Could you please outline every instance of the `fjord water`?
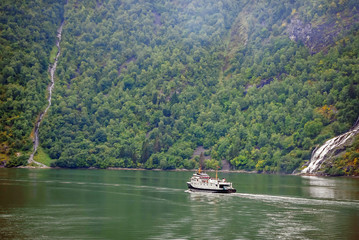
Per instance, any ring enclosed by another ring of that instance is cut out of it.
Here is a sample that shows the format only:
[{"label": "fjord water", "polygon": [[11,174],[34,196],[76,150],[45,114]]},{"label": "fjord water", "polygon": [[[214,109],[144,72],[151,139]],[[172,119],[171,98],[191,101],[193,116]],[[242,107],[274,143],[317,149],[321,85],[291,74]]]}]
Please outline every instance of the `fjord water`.
[{"label": "fjord water", "polygon": [[186,188],[186,182],[193,172],[133,171],[96,170],[30,169],[0,169],[0,239],[279,239],[359,239],[359,179],[347,178],[329,178],[231,173],[218,174],[232,182],[238,193],[232,194],[189,193]]}]

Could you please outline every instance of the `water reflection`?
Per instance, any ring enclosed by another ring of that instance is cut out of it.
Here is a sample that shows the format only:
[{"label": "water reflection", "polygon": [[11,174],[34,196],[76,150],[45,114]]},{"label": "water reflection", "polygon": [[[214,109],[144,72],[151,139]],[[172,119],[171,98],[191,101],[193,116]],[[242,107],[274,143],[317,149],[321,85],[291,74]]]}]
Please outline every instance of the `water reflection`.
[{"label": "water reflection", "polygon": [[235,226],[235,219],[231,217],[231,213],[234,208],[233,203],[228,202],[230,198],[228,194],[223,194],[203,192],[198,192],[186,191],[188,194],[190,210],[191,220],[190,231],[192,234],[192,236],[196,236],[205,239],[221,239],[220,236],[222,236],[225,231],[228,238],[230,232],[235,232],[232,230]]},{"label": "water reflection", "polygon": [[188,190],[186,191],[189,195],[190,200],[199,203],[217,204],[222,202],[227,199],[227,196],[229,195],[216,193],[202,192],[196,192]]},{"label": "water reflection", "polygon": [[303,178],[308,180],[308,187],[304,186],[305,190],[309,193],[310,197],[315,198],[334,199],[335,197],[335,192],[334,190],[336,186],[336,184],[335,180],[326,178],[322,178],[313,176],[303,176]]},{"label": "water reflection", "polygon": [[347,178],[333,178],[310,176],[302,176],[303,182],[302,187],[303,191],[313,198],[320,198],[340,200],[348,200],[359,199],[359,179]]}]

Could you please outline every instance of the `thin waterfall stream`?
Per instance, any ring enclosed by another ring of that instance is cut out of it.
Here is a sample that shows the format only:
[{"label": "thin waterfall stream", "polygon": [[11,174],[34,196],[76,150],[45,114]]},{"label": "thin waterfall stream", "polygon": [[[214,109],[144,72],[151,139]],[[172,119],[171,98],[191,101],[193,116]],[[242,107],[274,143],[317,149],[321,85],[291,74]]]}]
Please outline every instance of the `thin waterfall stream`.
[{"label": "thin waterfall stream", "polygon": [[34,133],[34,138],[33,142],[34,144],[33,151],[28,160],[28,163],[34,163],[42,167],[49,167],[45,165],[34,160],[34,156],[36,152],[39,145],[39,128],[44,116],[47,112],[51,105],[52,96],[52,92],[55,84],[54,77],[57,66],[58,61],[58,57],[59,57],[61,52],[60,45],[62,33],[64,23],[63,21],[57,31],[57,36],[56,45],[58,50],[53,64],[49,66],[50,78],[51,81],[48,87],[48,94],[49,92],[48,99],[48,104],[44,111],[40,114],[37,121],[36,121]]}]

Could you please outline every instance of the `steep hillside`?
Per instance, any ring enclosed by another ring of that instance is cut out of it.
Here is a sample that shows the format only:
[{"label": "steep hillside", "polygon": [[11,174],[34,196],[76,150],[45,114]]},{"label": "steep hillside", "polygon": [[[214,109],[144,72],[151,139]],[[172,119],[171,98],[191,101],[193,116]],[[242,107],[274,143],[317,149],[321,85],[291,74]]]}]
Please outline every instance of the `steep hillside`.
[{"label": "steep hillside", "polygon": [[55,43],[56,27],[61,21],[64,1],[13,1],[3,0],[0,4],[0,166],[7,162],[9,167],[24,164],[29,156],[29,152],[32,148],[32,142],[31,133],[37,116],[43,109],[46,103],[45,93],[47,86],[50,81],[47,72],[50,60],[50,53],[52,48]]},{"label": "steep hillside", "polygon": [[359,73],[358,2],[342,0],[337,3],[329,1],[237,1],[187,0],[165,1],[105,1],[71,1],[65,6],[62,51],[59,62],[52,106],[40,129],[40,144],[54,161],[53,165],[61,167],[137,167],[171,169],[176,168],[193,168],[198,166],[198,158],[192,159],[193,151],[198,147],[204,147],[211,158],[205,161],[208,168],[215,168],[224,159],[228,160],[234,168],[259,171],[291,173],[309,159],[313,148],[324,141],[349,129],[359,116]]},{"label": "steep hillside", "polygon": [[359,137],[356,137],[353,142],[353,143],[350,148],[347,148],[344,152],[343,149],[339,149],[340,154],[336,155],[324,164],[323,165],[322,169],[324,173],[329,175],[336,176],[359,176]]}]

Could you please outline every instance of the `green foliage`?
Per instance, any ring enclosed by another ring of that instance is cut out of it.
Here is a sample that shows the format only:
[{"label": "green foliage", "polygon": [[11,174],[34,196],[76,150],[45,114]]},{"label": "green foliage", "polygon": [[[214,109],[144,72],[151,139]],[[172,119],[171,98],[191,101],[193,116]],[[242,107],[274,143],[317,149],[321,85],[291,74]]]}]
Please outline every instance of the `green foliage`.
[{"label": "green foliage", "polygon": [[50,166],[52,162],[52,160],[46,152],[44,152],[43,148],[39,147],[37,150],[36,155],[35,153],[34,160],[37,162],[39,162],[46,165],[46,166]]},{"label": "green foliage", "polygon": [[[352,31],[338,34],[336,43],[328,46],[321,52],[314,54],[301,42],[290,41],[286,28],[292,20],[299,19],[304,22],[316,24],[323,18],[332,18],[344,12],[348,23],[353,17],[356,1],[344,1],[334,9],[328,1],[219,1],[212,0],[188,1],[113,1],[107,0],[99,2],[93,1],[70,1],[64,8],[65,22],[52,105],[40,128],[40,140],[45,152],[54,160],[53,166],[74,168],[79,167],[135,167],[169,169],[198,167],[200,159],[192,159],[193,150],[200,146],[210,150],[211,160],[204,161],[207,168],[216,168],[222,159],[226,159],[236,168],[250,171],[291,173],[310,157],[311,150],[329,138],[346,131],[357,118],[359,101],[359,44],[358,29],[353,25]],[[1,79],[7,79],[0,91],[6,114],[0,136],[15,146],[16,139],[25,139],[30,135],[33,120],[45,102],[46,77],[37,84],[29,80],[29,84],[38,86],[36,92],[32,94],[30,117],[20,116],[8,113],[14,108],[16,113],[21,112],[18,96],[27,96],[27,87],[12,82],[17,73],[17,65],[8,61],[2,65]],[[31,61],[40,61],[38,70],[35,64],[25,71],[46,74],[51,50],[54,45],[56,25],[59,21],[59,17],[44,30],[52,40],[43,44],[44,48],[33,47],[44,54],[29,55]],[[9,40],[15,35],[3,30]],[[9,125],[13,137],[9,138]]]},{"label": "green foliage", "polygon": [[341,156],[335,159],[334,160],[333,164],[332,164],[324,169],[325,173],[336,176],[346,175],[347,176],[359,176],[359,137],[357,136],[351,147],[347,149],[345,153]]},{"label": "green foliage", "polygon": [[32,130],[36,119],[39,113],[44,109],[46,102],[46,88],[50,81],[47,71],[49,64],[49,57],[51,49],[55,44],[56,34],[56,30],[61,21],[63,13],[63,5],[65,1],[17,1],[3,0],[0,4],[0,106],[0,154],[8,155],[12,159],[6,166],[15,166],[24,163],[22,157],[16,157],[15,154],[25,156],[32,148],[32,143],[30,136]]},{"label": "green foliage", "polygon": [[318,119],[313,120],[315,121],[310,121],[305,124],[304,127],[304,135],[308,137],[313,138],[317,136],[320,132],[323,127],[323,123]]},{"label": "green foliage", "polygon": [[9,168],[15,167],[22,166],[27,164],[27,161],[29,157],[29,155],[22,155],[20,156],[15,156],[11,157],[9,161],[7,162],[5,166]]},{"label": "green foliage", "polygon": [[50,53],[49,63],[52,64],[55,62],[56,54],[57,56],[58,49],[56,45],[54,45]]},{"label": "green foliage", "polygon": [[205,169],[213,169],[215,170],[219,168],[220,166],[219,167],[219,162],[217,160],[213,159],[208,159],[210,160],[205,160]]}]

